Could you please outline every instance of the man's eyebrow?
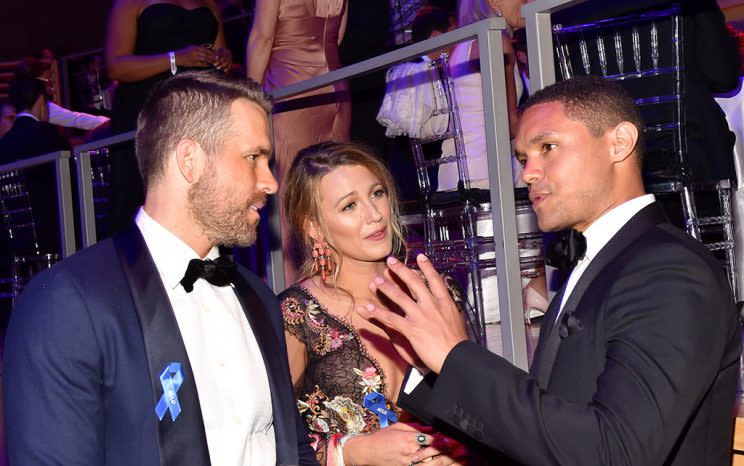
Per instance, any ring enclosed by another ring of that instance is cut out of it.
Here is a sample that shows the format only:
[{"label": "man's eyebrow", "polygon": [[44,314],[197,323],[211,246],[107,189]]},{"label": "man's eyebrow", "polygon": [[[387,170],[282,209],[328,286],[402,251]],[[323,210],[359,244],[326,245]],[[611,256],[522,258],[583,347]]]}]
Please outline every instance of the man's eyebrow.
[{"label": "man's eyebrow", "polygon": [[265,156],[270,159],[273,155],[273,153],[271,149],[267,147],[263,146],[250,146],[247,151],[248,153],[257,154],[261,156]]},{"label": "man's eyebrow", "polygon": [[546,139],[554,137],[558,135],[559,134],[554,131],[547,131],[539,133],[530,139],[527,144],[529,145],[533,145],[541,142]]}]

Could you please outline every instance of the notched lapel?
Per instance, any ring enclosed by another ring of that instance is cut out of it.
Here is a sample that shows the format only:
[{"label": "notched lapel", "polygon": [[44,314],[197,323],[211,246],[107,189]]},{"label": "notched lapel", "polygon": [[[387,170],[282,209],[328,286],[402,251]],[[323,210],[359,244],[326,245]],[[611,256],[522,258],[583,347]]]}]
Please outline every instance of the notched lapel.
[{"label": "notched lapel", "polygon": [[642,209],[625,224],[600,251],[581,276],[567,300],[564,306],[560,321],[553,325],[554,318],[560,308],[560,301],[565,290],[565,283],[560,293],[555,296],[543,321],[549,319],[549,327],[542,329],[548,332],[547,336],[543,336],[542,330],[533,362],[531,373],[537,380],[540,387],[544,389],[548,388],[550,378],[560,346],[562,340],[583,329],[583,324],[575,315],[583,297],[591,284],[599,274],[607,265],[640,236],[660,223],[668,223],[668,219],[660,206],[655,202]]},{"label": "notched lapel", "polygon": [[[130,230],[114,238],[114,245],[129,286],[140,324],[147,356],[153,391],[152,414],[154,422],[158,422],[158,441],[160,449],[161,464],[209,464],[210,460],[197,389],[187,353],[168,296],[139,229],[134,224]],[[164,368],[174,362],[180,364],[184,380],[176,393],[182,411],[173,422],[171,418],[171,413],[167,412],[159,422],[154,408],[165,391],[159,377]]]}]

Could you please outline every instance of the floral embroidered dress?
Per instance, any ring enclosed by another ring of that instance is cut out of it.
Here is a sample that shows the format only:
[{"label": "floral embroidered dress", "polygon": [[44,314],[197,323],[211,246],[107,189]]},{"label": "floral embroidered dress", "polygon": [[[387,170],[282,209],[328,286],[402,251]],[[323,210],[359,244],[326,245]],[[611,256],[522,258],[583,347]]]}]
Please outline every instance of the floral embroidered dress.
[{"label": "floral embroidered dress", "polygon": [[306,288],[299,286],[292,286],[279,295],[286,330],[307,346],[308,361],[301,384],[297,389],[299,409],[313,438],[316,449],[334,434],[348,435],[375,431],[380,428],[378,416],[364,407],[364,397],[374,392],[384,395],[386,402],[386,409],[400,415],[400,409],[391,401],[381,366],[368,352],[364,343],[351,325],[328,312]]}]

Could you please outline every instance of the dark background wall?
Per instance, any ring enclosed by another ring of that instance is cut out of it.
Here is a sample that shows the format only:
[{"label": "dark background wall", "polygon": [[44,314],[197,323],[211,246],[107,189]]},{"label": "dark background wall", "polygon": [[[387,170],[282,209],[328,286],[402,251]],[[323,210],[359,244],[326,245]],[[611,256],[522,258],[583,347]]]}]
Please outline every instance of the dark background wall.
[{"label": "dark background wall", "polygon": [[48,48],[59,55],[103,47],[108,10],[112,0],[0,0],[0,61],[20,58],[32,54],[41,49]]}]

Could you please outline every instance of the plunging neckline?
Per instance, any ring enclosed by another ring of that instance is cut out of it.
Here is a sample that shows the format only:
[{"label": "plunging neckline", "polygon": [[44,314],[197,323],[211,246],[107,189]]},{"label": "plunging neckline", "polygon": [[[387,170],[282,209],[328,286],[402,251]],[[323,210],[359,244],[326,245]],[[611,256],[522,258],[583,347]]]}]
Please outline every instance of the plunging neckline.
[{"label": "plunging neckline", "polygon": [[392,400],[389,393],[386,375],[382,367],[375,357],[371,355],[366,343],[361,337],[356,329],[350,322],[343,318],[335,316],[327,308],[310,290],[303,285],[295,285],[296,288],[300,290],[309,298],[317,304],[319,310],[325,315],[352,334],[358,342],[360,351],[372,364],[380,377],[381,387],[380,391],[393,406],[397,406],[397,400]]}]

